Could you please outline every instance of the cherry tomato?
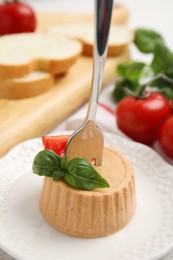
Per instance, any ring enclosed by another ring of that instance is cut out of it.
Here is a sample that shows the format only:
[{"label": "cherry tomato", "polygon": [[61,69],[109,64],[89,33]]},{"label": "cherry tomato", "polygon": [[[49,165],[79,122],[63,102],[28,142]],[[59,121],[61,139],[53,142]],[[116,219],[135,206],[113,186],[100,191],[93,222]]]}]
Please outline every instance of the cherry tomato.
[{"label": "cherry tomato", "polygon": [[35,30],[36,26],[36,16],[34,10],[27,4],[19,2],[14,0],[15,1],[9,2],[5,2],[0,4],[0,35],[16,33],[28,32],[32,32]]},{"label": "cherry tomato", "polygon": [[61,157],[64,157],[65,153],[66,145],[69,138],[69,135],[64,135],[60,136],[43,136],[42,139],[43,144],[45,149],[49,149],[54,151],[56,153]]},{"label": "cherry tomato", "polygon": [[145,144],[150,145],[156,140],[158,128],[161,122],[172,113],[171,107],[168,101],[162,94],[158,93],[151,93],[148,97],[140,99],[141,98],[135,98],[131,96],[126,97],[118,104],[116,112],[117,125],[121,131],[134,140]]},{"label": "cherry tomato", "polygon": [[159,129],[158,136],[158,140],[160,145],[162,149],[165,153],[167,155],[172,158],[173,158],[173,115],[169,117],[161,124],[161,125]]},{"label": "cherry tomato", "polygon": [[170,102],[172,108],[173,110],[173,97]]}]

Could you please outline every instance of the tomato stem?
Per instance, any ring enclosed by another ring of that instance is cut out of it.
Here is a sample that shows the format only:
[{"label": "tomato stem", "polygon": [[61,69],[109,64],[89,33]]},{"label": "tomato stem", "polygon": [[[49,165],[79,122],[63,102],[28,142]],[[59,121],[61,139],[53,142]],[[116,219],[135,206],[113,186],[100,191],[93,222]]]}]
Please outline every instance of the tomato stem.
[{"label": "tomato stem", "polygon": [[162,73],[160,73],[158,74],[146,83],[142,85],[142,86],[137,94],[134,93],[130,90],[125,87],[125,90],[127,94],[132,96],[136,98],[147,98],[150,94],[149,92],[145,92],[146,88],[147,87],[151,85],[151,84],[157,80],[162,80],[166,82],[167,83],[173,84],[173,79]]}]

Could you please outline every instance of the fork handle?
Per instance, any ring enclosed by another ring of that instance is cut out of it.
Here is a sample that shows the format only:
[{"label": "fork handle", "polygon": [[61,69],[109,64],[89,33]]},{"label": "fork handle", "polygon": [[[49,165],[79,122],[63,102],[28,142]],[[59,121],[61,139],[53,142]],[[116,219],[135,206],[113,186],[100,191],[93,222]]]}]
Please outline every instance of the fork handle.
[{"label": "fork handle", "polygon": [[94,47],[93,56],[94,54],[93,73],[92,84],[89,103],[88,110],[86,118],[87,121],[91,120],[95,120],[98,103],[98,98],[102,83],[104,70],[104,66],[106,59],[107,51],[107,47],[109,32],[111,19],[112,9],[113,0],[95,0],[95,31],[94,35],[95,35]]}]

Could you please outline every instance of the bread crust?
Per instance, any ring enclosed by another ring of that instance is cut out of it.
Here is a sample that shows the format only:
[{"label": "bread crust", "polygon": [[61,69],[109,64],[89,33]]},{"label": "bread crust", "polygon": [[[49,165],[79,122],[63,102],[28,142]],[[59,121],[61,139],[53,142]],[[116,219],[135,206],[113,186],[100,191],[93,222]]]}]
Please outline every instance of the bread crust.
[{"label": "bread crust", "polygon": [[20,99],[33,97],[41,94],[53,88],[55,84],[55,79],[51,74],[47,73],[46,73],[41,77],[36,77],[31,80],[27,80],[25,77],[21,78],[12,79],[4,80],[0,80],[0,98],[11,99]]},{"label": "bread crust", "polygon": [[[110,44],[108,50],[107,55],[109,57],[116,56],[122,53],[128,46],[128,44],[121,44],[123,45],[116,46],[116,49],[115,46],[111,45]],[[83,45],[83,55],[91,57],[93,54],[93,45],[90,44],[86,42],[82,41],[81,41]]]},{"label": "bread crust", "polygon": [[38,70],[47,72],[56,75],[64,73],[72,66],[80,55],[82,51],[82,47],[80,42],[76,40],[70,39],[64,36],[60,35],[51,35],[47,33],[30,33],[24,34],[18,34],[8,35],[1,37],[0,42],[0,48],[3,54],[0,55],[0,79],[5,79],[22,77],[27,75],[33,71]]},{"label": "bread crust", "polygon": [[[92,57],[93,55],[94,39],[94,35],[93,24],[89,23],[74,24],[69,24],[65,23],[67,24],[61,24],[53,26],[48,29],[48,32],[53,33],[61,34],[68,37],[72,39],[76,39],[82,43],[83,51],[83,55],[89,56]],[[116,56],[122,53],[134,39],[134,34],[132,30],[123,25],[112,25],[111,27],[108,44],[108,55],[109,57]]]}]

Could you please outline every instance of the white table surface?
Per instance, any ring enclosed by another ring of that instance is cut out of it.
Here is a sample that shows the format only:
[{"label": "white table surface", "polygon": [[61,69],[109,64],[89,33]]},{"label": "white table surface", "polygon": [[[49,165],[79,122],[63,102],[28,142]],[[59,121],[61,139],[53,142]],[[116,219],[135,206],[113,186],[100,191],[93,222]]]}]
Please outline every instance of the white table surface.
[{"label": "white table surface", "polygon": [[[129,8],[131,14],[130,19],[128,24],[131,28],[146,27],[154,29],[161,33],[165,38],[170,47],[173,49],[173,31],[172,27],[173,21],[173,0],[147,0],[143,1],[137,0],[120,0],[114,3],[121,3],[125,5]],[[27,2],[31,5],[37,10],[42,11],[57,11],[80,12],[84,12],[93,11],[94,5],[94,1],[92,0],[83,1],[77,0],[28,0],[24,1]],[[54,133],[59,130],[62,130],[73,127],[73,122],[80,121],[84,117],[86,110],[86,105],[75,113],[71,117],[55,127],[51,132]],[[99,107],[98,112],[98,119],[100,114],[100,121],[102,117],[101,123],[104,129],[102,130],[109,130],[118,134],[122,134],[118,130],[114,121],[111,115],[107,115],[107,119],[109,122],[109,128],[105,127],[103,115],[101,110]],[[111,101],[111,93],[114,87],[113,83],[112,85],[102,92],[101,95],[100,100],[107,104],[114,109],[115,104]],[[143,55],[139,54],[132,45],[132,57],[136,60],[145,61],[146,59]],[[0,260],[10,260],[15,259],[8,255],[0,249]],[[162,258],[162,260],[173,260],[173,251]],[[43,259],[37,259],[40,260],[45,260]]]}]

